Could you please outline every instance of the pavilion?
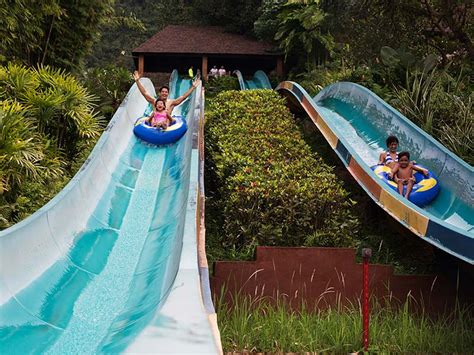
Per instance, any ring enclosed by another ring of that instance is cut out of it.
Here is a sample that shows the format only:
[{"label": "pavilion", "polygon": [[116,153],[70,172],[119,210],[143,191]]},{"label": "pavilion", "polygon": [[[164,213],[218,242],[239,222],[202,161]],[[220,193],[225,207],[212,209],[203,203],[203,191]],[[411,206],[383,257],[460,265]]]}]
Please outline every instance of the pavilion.
[{"label": "pavilion", "polygon": [[228,33],[221,27],[210,26],[169,25],[133,50],[132,54],[135,58],[135,64],[141,74],[146,73],[171,72],[174,68],[183,73],[192,65],[195,70],[200,69],[205,80],[208,72],[215,64],[219,69],[222,65],[228,71],[239,70],[244,74],[252,74],[257,70],[263,70],[267,72],[274,71],[279,75],[283,75],[283,56],[281,52],[276,52],[271,44],[257,41],[241,35]]}]

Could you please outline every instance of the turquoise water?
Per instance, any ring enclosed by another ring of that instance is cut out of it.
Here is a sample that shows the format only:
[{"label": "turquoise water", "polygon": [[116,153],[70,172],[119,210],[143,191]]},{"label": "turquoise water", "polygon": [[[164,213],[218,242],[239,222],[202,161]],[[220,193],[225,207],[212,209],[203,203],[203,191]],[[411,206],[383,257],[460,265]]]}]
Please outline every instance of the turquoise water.
[{"label": "turquoise water", "polygon": [[252,80],[247,80],[245,81],[246,85],[246,88],[249,89],[255,89],[259,88],[257,84],[257,83]]},{"label": "turquoise water", "polygon": [[345,140],[369,166],[376,164],[380,153],[386,149],[385,140],[388,135],[393,134],[397,136],[400,142],[399,150],[406,150],[410,152],[412,159],[425,166],[438,176],[441,190],[437,198],[429,205],[424,208],[427,212],[444,221],[465,231],[474,231],[474,216],[473,197],[474,189],[472,172],[453,160],[443,151],[437,148],[435,144],[417,132],[399,118],[389,112],[376,101],[368,102],[357,102],[357,98],[350,100],[338,98],[336,93],[336,97],[323,98],[317,101],[318,108],[338,136]]},{"label": "turquoise water", "polygon": [[[133,137],[120,157],[109,184],[99,199],[83,231],[73,236],[73,241],[63,256],[25,288],[17,293],[0,307],[0,354],[22,354],[45,353],[53,354],[119,352],[124,350],[127,346],[148,323],[169,293],[178,269],[181,250],[187,197],[189,188],[189,169],[192,139],[192,134],[186,134],[179,142],[167,147],[154,147],[143,144]],[[183,107],[178,114],[186,115],[188,107]],[[186,91],[189,85],[181,84],[181,90]]]},{"label": "turquoise water", "polygon": [[254,75],[252,79],[253,80],[247,80],[245,81],[247,90],[248,89],[271,89],[271,85],[268,78],[264,72],[262,71],[257,71]]}]

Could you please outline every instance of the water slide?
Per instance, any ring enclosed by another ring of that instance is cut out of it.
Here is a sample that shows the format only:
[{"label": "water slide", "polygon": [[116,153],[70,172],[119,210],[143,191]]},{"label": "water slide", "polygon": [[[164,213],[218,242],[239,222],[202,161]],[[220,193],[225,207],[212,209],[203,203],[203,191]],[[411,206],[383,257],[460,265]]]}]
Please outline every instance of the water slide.
[{"label": "water slide", "polygon": [[[202,179],[203,159],[202,138],[203,98],[200,87],[172,113],[182,115],[188,122],[188,131],[180,141],[167,147],[150,146],[136,139],[132,132],[134,121],[144,113],[147,103],[134,84],[81,169],[64,189],[47,204],[27,219],[0,233],[0,354],[46,353],[51,354],[93,353],[197,353],[218,354],[222,352],[210,295],[203,240],[203,190]],[[175,72],[170,84],[173,95],[181,94],[191,86],[189,80],[181,80]],[[140,79],[150,93],[156,92],[150,80]]]},{"label": "water slide", "polygon": [[270,82],[266,74],[261,70],[256,71],[252,79],[248,80],[244,79],[243,75],[239,70],[235,70],[234,73],[237,76],[241,90],[260,89],[271,89],[272,87]]},{"label": "water slide", "polygon": [[[334,150],[351,174],[372,199],[394,218],[424,240],[470,264],[474,264],[474,169],[454,154],[369,90],[357,84],[346,82],[335,83],[325,88],[312,99],[298,83],[287,81],[282,83],[275,89],[287,97],[291,106],[305,111]],[[416,206],[388,187],[369,167],[378,163],[379,154],[386,149],[385,140],[391,133],[400,139],[400,149],[409,151],[413,159],[433,172],[438,176],[441,189],[440,193],[432,203],[423,208]]]}]

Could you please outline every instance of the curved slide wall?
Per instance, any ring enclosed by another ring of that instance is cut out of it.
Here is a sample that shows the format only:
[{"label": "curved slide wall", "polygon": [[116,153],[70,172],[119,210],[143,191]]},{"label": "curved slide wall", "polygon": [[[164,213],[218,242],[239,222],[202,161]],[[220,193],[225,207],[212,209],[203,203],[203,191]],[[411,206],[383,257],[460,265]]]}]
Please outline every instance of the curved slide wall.
[{"label": "curved slide wall", "polygon": [[[197,150],[192,149],[196,107],[201,101],[194,95],[175,112],[187,117],[189,132],[177,143],[167,147],[151,147],[137,140],[132,133],[133,124],[143,113],[147,104],[134,84],[82,168],[64,189],[44,207],[22,222],[0,233],[0,352],[5,354],[46,353],[50,354],[120,352],[181,352],[191,348],[203,353],[219,353],[219,339],[208,318],[209,312],[203,306],[200,291],[196,249],[196,207],[188,188],[197,178]],[[141,79],[148,92],[155,93],[151,80]],[[183,237],[194,245],[183,244]],[[152,327],[153,337],[145,332]]]},{"label": "curved slide wall", "polygon": [[[312,99],[301,86],[293,82],[283,82],[275,89],[290,98],[291,102],[303,108],[341,159],[351,174],[370,196],[389,214],[416,234],[441,249],[469,263],[474,265],[474,169],[456,156],[369,90],[357,84],[345,82],[333,84],[325,88]],[[391,134],[396,135],[400,141],[400,150],[409,150],[412,158],[435,173],[439,179],[441,191],[438,197],[429,205],[421,209],[390,189],[369,167],[377,163],[379,154],[385,149],[385,138]]]},{"label": "curved slide wall", "polygon": [[266,74],[261,70],[255,71],[253,78],[249,80],[245,80],[239,70],[235,70],[234,73],[237,76],[241,90],[260,89],[271,89],[272,87],[270,82]]}]

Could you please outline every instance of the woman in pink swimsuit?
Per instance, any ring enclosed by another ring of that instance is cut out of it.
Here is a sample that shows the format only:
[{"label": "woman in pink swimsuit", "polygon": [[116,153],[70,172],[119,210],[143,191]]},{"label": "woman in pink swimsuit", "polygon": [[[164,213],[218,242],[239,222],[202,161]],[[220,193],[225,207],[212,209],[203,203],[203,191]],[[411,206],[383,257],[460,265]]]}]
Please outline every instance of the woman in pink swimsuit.
[{"label": "woman in pink swimsuit", "polygon": [[155,102],[155,109],[150,116],[149,115],[148,121],[152,127],[156,127],[158,128],[165,129],[171,124],[173,120],[169,113],[167,112],[166,107],[165,101],[161,99],[157,99]]}]

